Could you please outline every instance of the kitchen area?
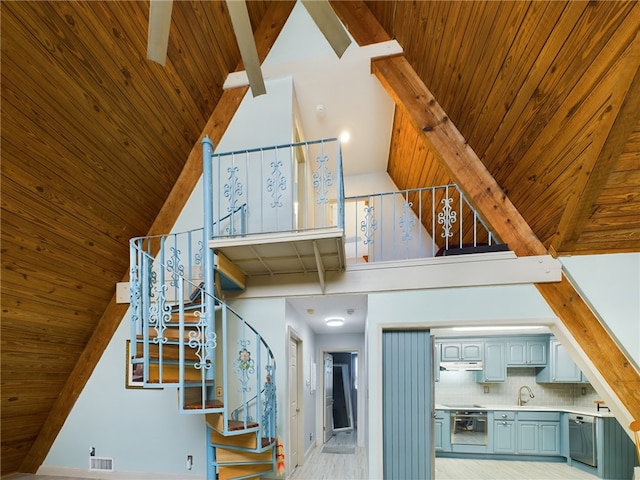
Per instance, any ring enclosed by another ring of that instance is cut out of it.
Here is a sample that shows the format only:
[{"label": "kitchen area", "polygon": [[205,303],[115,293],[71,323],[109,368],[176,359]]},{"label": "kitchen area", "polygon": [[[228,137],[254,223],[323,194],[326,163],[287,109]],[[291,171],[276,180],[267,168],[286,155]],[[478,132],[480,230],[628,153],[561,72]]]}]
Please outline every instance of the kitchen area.
[{"label": "kitchen area", "polygon": [[585,478],[631,479],[637,462],[635,445],[616,419],[600,401],[600,397],[557,339],[545,329],[540,333],[527,333],[488,335],[482,333],[462,336],[435,334],[435,448],[436,458],[453,458],[557,462],[566,464],[585,473]]}]

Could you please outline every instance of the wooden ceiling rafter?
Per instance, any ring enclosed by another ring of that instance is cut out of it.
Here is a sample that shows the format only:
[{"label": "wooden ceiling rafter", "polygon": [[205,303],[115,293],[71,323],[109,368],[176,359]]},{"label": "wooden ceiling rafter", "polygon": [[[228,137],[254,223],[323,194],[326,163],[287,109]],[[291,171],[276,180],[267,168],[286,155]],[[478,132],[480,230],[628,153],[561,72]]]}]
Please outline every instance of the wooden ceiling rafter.
[{"label": "wooden ceiling rafter", "polygon": [[[128,309],[128,304],[120,304],[116,302],[115,291],[94,331],[44,423],[40,433],[21,463],[20,472],[36,473],[70,412]],[[202,152],[200,141],[207,134],[216,145],[220,141],[249,87],[244,86],[224,91],[221,98],[189,155],[181,174],[150,229],[147,235],[155,235],[169,232],[185,205],[202,173]],[[260,59],[264,59],[284,25],[295,2],[272,2],[254,35]],[[128,281],[128,273],[124,276],[123,281]]]}]

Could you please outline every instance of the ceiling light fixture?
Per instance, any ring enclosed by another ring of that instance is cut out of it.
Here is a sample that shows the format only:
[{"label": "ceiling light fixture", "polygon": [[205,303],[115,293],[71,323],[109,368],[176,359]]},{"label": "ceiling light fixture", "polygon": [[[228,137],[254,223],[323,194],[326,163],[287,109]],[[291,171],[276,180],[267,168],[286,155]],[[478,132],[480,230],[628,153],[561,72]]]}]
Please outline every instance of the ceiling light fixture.
[{"label": "ceiling light fixture", "polygon": [[350,139],[351,136],[349,131],[348,130],[344,130],[340,135],[340,141],[343,143],[348,143]]},{"label": "ceiling light fixture", "polygon": [[327,326],[332,327],[339,327],[343,325],[344,323],[344,318],[342,317],[327,317],[325,320]]}]

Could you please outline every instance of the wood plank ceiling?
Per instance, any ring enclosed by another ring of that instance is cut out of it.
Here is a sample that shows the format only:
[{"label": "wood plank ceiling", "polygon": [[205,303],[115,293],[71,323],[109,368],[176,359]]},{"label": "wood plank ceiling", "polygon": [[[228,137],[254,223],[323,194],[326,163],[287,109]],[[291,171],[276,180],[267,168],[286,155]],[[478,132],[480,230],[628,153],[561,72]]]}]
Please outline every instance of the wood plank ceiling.
[{"label": "wood plank ceiling", "polygon": [[[1,2],[2,83],[1,244],[2,257],[1,408],[2,475],[32,467],[41,452],[30,452],[62,391],[98,324],[112,302],[115,284],[127,275],[129,238],[148,233],[171,191],[222,94],[222,83],[240,59],[224,2],[175,1],[166,69],[145,60],[148,2],[49,2]],[[408,61],[547,249],[564,255],[640,251],[640,38],[640,5],[636,2],[445,2],[373,1],[353,4],[347,9],[369,8],[390,37],[401,43]],[[400,189],[446,183],[448,177],[400,112],[396,114],[387,170]],[[248,10],[255,30],[278,2],[250,1]]]}]

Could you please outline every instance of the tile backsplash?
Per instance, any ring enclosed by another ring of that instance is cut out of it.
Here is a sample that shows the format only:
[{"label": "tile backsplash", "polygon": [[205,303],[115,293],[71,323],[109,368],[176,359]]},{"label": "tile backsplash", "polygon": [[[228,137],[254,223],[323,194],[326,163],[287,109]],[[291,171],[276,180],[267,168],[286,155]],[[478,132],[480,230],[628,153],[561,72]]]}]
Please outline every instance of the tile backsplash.
[{"label": "tile backsplash", "polygon": [[[507,368],[507,378],[505,383],[476,383],[476,372],[470,371],[440,371],[440,381],[435,383],[435,400],[437,404],[472,404],[503,405],[516,406],[519,386],[528,385],[536,397],[530,400],[524,391],[522,399],[529,399],[528,406],[578,406],[582,408],[596,409],[594,401],[601,398],[590,384],[538,384],[535,380],[535,368]],[[485,386],[489,388],[489,393],[484,393]]]}]

